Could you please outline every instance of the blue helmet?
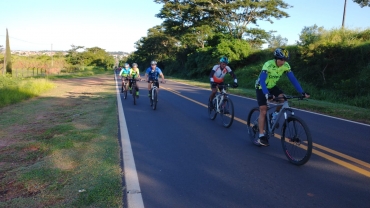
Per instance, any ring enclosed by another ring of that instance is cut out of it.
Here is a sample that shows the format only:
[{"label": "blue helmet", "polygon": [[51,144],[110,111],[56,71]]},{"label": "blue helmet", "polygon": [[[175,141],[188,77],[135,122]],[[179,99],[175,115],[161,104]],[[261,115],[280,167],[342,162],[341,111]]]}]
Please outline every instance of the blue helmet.
[{"label": "blue helmet", "polygon": [[289,54],[288,50],[281,48],[277,48],[274,52],[274,58],[277,59],[289,60]]},{"label": "blue helmet", "polygon": [[225,56],[223,56],[222,58],[221,56],[220,63],[224,63],[228,64],[229,62],[227,57]]},{"label": "blue helmet", "polygon": [[130,67],[130,66],[127,62],[126,64],[125,62],[124,67]]}]

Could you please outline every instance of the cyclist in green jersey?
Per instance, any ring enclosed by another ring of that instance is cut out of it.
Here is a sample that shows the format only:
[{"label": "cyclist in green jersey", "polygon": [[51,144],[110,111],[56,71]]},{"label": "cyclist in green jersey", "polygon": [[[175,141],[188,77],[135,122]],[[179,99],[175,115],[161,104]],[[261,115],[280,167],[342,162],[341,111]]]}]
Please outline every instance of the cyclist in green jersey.
[{"label": "cyclist in green jersey", "polygon": [[[277,48],[274,52],[274,59],[268,61],[263,65],[262,70],[256,82],[256,93],[258,105],[259,105],[260,113],[258,121],[259,129],[259,137],[258,142],[264,146],[268,146],[269,144],[268,140],[264,134],[265,118],[267,111],[267,100],[272,98],[277,97],[283,96],[283,91],[276,86],[277,81],[279,80],[282,74],[286,74],[290,81],[293,85],[297,91],[307,98],[311,96],[308,93],[304,92],[302,88],[291,70],[290,65],[285,61],[289,60],[289,52],[285,49],[281,48]],[[281,105],[276,108],[275,116],[281,110]]]},{"label": "cyclist in green jersey", "polygon": [[[129,85],[130,93],[132,93],[132,79],[140,79],[140,77],[138,65],[137,63],[133,63],[129,75],[130,80]],[[140,83],[136,82],[136,96],[139,97],[139,84]]]}]

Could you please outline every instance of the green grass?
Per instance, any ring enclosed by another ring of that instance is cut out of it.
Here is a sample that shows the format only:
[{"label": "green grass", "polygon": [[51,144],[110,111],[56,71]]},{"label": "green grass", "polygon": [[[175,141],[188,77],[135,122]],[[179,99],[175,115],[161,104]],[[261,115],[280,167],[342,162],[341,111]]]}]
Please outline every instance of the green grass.
[{"label": "green grass", "polygon": [[35,97],[46,91],[55,87],[52,83],[45,79],[41,79],[29,78],[25,79],[19,78],[4,77],[0,77],[0,107],[6,106],[10,104],[14,104],[30,98]]},{"label": "green grass", "polygon": [[55,94],[64,93],[55,89],[48,93],[48,97],[44,97],[20,104],[7,107],[7,111],[2,113],[3,118],[0,122],[0,129],[5,131],[0,133],[7,138],[12,134],[10,129],[16,125],[25,130],[11,136],[19,139],[16,143],[0,150],[0,162],[4,165],[0,166],[0,191],[11,190],[19,196],[6,201],[0,199],[0,207],[122,207],[122,179],[120,163],[120,148],[117,138],[117,131],[116,96],[113,92],[115,88],[112,80],[112,85],[106,83],[98,93],[93,88],[90,94],[71,98],[58,98]]}]

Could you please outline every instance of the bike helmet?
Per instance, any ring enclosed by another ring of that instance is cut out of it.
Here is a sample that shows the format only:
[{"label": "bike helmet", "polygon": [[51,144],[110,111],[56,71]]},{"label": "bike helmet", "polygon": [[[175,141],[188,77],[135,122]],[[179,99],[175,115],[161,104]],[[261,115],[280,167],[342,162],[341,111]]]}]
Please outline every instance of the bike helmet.
[{"label": "bike helmet", "polygon": [[127,63],[124,64],[125,69],[126,67],[130,67],[131,66]]},{"label": "bike helmet", "polygon": [[136,67],[139,65],[137,63],[133,63],[132,66],[133,67],[137,66]]},{"label": "bike helmet", "polygon": [[274,52],[274,58],[277,59],[289,60],[289,54],[288,50],[281,48],[277,48]]},{"label": "bike helmet", "polygon": [[151,60],[151,65],[156,65],[157,63],[157,62],[153,60],[152,62]]},{"label": "bike helmet", "polygon": [[228,64],[229,62],[227,57],[223,56],[222,58],[221,56],[220,63],[224,63]]}]

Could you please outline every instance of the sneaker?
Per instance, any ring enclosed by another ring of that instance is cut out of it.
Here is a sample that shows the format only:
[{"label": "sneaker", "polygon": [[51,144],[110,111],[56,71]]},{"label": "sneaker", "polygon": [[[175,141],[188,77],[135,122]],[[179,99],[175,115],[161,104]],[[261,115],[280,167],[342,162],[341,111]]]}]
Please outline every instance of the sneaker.
[{"label": "sneaker", "polygon": [[269,143],[267,138],[265,137],[267,136],[261,136],[263,137],[259,137],[259,139],[257,141],[260,145],[265,146],[269,146]]}]

